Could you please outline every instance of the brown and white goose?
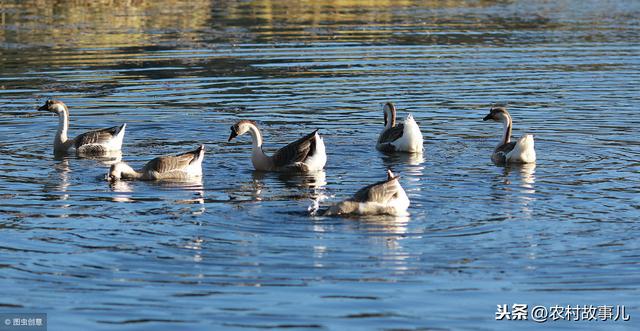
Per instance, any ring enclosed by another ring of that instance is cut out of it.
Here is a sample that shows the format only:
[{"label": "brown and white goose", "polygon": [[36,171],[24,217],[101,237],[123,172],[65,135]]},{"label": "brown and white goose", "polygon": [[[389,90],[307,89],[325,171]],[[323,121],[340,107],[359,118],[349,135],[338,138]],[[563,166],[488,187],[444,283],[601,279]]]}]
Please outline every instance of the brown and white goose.
[{"label": "brown and white goose", "polygon": [[412,115],[408,114],[406,119],[401,123],[396,123],[396,108],[393,103],[389,102],[384,105],[383,109],[385,126],[380,134],[376,146],[377,149],[385,153],[399,152],[420,153],[423,149],[423,137],[419,128]]},{"label": "brown and white goose", "polygon": [[197,149],[182,154],[157,157],[146,163],[141,169],[137,171],[122,161],[112,165],[107,176],[109,180],[129,179],[150,180],[183,180],[194,179],[202,176],[202,164],[205,149],[204,145],[200,145]]},{"label": "brown and white goose", "polygon": [[54,154],[65,154],[71,149],[75,149],[76,153],[82,155],[90,155],[101,154],[120,151],[125,133],[126,123],[121,125],[87,132],[79,135],[72,139],[68,139],[67,133],[69,125],[69,111],[66,105],[62,101],[56,100],[47,100],[45,104],[37,109],[40,111],[47,111],[57,114],[59,119],[58,129],[54,138]]},{"label": "brown and white goose", "polygon": [[260,131],[254,121],[242,120],[232,126],[228,142],[236,137],[249,132],[252,137],[253,144],[252,151],[252,162],[255,169],[262,171],[289,172],[308,172],[322,170],[326,163],[326,159],[325,146],[322,138],[316,130],[309,134],[279,149],[271,156],[267,156],[262,149],[263,141]]},{"label": "brown and white goose", "polygon": [[514,163],[532,163],[536,161],[536,153],[534,147],[534,139],[532,134],[526,134],[516,141],[512,142],[511,140],[512,128],[512,119],[509,113],[505,107],[492,107],[489,114],[484,117],[483,121],[492,120],[498,122],[503,122],[504,130],[501,140],[495,148],[491,158],[493,162],[497,164]]},{"label": "brown and white goose", "polygon": [[367,186],[356,192],[354,196],[335,205],[326,210],[324,214],[328,216],[337,215],[381,215],[385,214],[389,215],[400,216],[407,215],[407,210],[410,204],[408,197],[399,182],[400,176],[396,176],[389,170],[387,170],[387,179]]}]

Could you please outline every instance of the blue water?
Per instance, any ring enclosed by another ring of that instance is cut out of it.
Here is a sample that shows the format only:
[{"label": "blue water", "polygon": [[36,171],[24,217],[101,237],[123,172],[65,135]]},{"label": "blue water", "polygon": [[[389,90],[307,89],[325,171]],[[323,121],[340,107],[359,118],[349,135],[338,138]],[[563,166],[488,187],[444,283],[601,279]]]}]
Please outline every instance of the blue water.
[{"label": "blue water", "polygon": [[[64,1],[48,3],[13,1],[0,3],[0,233],[0,312],[47,312],[50,330],[241,330],[272,329],[391,330],[600,329],[635,330],[639,327],[640,243],[640,114],[640,1],[539,1],[449,1],[403,2],[317,1],[306,3],[185,1],[78,4]],[[109,167],[100,160],[52,157],[52,141],[58,119],[35,109],[52,96],[64,101],[71,110],[71,137],[90,129],[128,123],[122,158],[136,167],[157,155],[182,152],[204,143],[207,147],[202,183],[185,184],[122,182],[112,186],[103,179]],[[325,171],[317,176],[289,176],[253,172],[249,136],[228,143],[229,126],[239,119],[258,120],[269,152],[317,128],[326,140],[328,161]],[[398,172],[411,202],[409,217],[327,218],[310,215],[309,211],[342,200],[367,184],[384,179],[386,167]],[[495,321],[496,304],[539,305],[624,305],[631,321],[577,322]],[[481,121],[493,103],[507,103],[514,120],[514,136],[534,133],[539,162],[532,166],[496,167],[489,157],[501,133],[501,125]],[[412,112],[422,128],[426,148],[423,156],[384,156],[373,148],[382,124],[382,103],[395,101],[401,118]]]}]

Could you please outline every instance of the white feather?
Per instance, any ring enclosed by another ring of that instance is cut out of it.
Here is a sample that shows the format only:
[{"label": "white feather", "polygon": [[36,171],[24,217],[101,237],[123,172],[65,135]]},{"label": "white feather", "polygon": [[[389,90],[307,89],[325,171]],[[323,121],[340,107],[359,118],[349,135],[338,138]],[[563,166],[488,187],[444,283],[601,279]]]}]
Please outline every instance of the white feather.
[{"label": "white feather", "polygon": [[423,137],[419,127],[411,114],[408,114],[407,118],[404,121],[404,129],[403,134],[400,138],[395,141],[391,143],[395,146],[397,151],[401,151],[414,153],[418,153],[423,151]]},{"label": "white feather", "polygon": [[536,161],[536,153],[534,147],[534,139],[532,134],[526,134],[518,140],[513,150],[506,154],[506,162],[521,163],[532,163]]},{"label": "white feather", "polygon": [[409,198],[397,179],[395,182],[397,193],[396,198],[390,200],[385,202],[376,201],[356,202],[349,199],[343,201],[330,207],[323,215],[383,215],[404,216],[408,215],[407,210],[410,204]]},{"label": "white feather", "polygon": [[326,163],[327,159],[324,142],[322,137],[316,132],[315,135],[315,153],[303,163],[308,167],[309,171],[315,171],[322,170]]}]

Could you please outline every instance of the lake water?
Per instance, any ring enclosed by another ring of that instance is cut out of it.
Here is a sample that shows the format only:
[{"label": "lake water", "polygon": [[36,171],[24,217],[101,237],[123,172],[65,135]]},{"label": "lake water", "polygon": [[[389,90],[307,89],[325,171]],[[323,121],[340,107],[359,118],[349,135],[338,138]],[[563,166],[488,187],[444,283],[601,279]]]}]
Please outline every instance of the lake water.
[{"label": "lake water", "polygon": [[[0,312],[47,312],[50,330],[257,330],[274,328],[350,330],[479,329],[638,329],[640,318],[640,113],[640,1],[317,1],[289,3],[266,1],[131,1],[125,4],[102,1],[84,5],[74,1],[4,1],[0,3],[0,258]],[[66,102],[71,112],[70,136],[92,129],[128,123],[122,158],[136,167],[157,155],[182,152],[204,143],[207,147],[203,183],[181,184],[126,182],[111,185],[103,179],[108,167],[99,160],[52,157],[52,144],[57,118],[35,109],[52,96]],[[314,177],[255,173],[250,162],[251,144],[248,135],[227,143],[230,125],[241,118],[259,121],[268,152],[318,128],[326,140],[328,161],[325,172]],[[309,215],[309,210],[347,197],[363,186],[384,178],[386,167],[397,171],[411,201],[410,217],[328,218]],[[495,321],[497,304],[539,305],[625,305],[630,321],[571,322]],[[535,134],[538,161],[534,166],[505,168],[492,165],[489,157],[501,133],[501,125],[481,121],[493,103],[507,103],[514,120],[514,135]],[[412,112],[425,136],[425,154],[415,157],[378,154],[373,145],[383,124],[382,103],[395,101],[401,118]]]}]

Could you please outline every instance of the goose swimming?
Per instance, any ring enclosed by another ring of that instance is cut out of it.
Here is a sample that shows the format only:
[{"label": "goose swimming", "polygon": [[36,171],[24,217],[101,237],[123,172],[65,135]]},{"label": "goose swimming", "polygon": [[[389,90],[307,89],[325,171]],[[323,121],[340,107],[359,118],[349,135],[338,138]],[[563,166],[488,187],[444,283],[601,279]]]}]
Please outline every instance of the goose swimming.
[{"label": "goose swimming", "polygon": [[200,145],[197,149],[182,154],[157,157],[146,163],[141,169],[137,171],[122,161],[112,165],[107,176],[109,180],[129,179],[150,180],[185,180],[197,178],[202,176],[202,164],[205,149],[204,145]]},{"label": "goose swimming", "polygon": [[492,107],[489,114],[484,117],[483,121],[491,120],[503,123],[504,129],[502,138],[494,150],[491,158],[493,162],[497,164],[514,163],[532,163],[536,161],[536,153],[534,147],[534,139],[532,134],[526,134],[514,142],[511,141],[512,125],[512,118],[505,107]]},{"label": "goose swimming", "polygon": [[399,182],[400,176],[395,176],[391,170],[387,170],[387,179],[367,186],[356,192],[354,196],[335,205],[326,210],[324,215],[379,215],[384,214],[398,216],[407,215],[407,210],[410,204],[408,197]]},{"label": "goose swimming", "polygon": [[423,151],[423,137],[419,128],[412,115],[409,113],[403,123],[396,123],[396,108],[393,103],[389,102],[383,106],[384,120],[385,126],[379,136],[376,147],[380,151],[389,153],[394,152],[401,152],[418,153]]},{"label": "goose swimming", "polygon": [[279,149],[271,156],[267,156],[262,149],[263,141],[261,133],[257,126],[256,122],[247,120],[241,120],[232,126],[228,142],[236,137],[249,132],[252,137],[253,144],[251,161],[255,169],[261,171],[292,172],[308,172],[322,170],[326,163],[325,145],[317,130]]},{"label": "goose swimming", "polygon": [[121,125],[87,132],[79,135],[73,139],[68,139],[67,134],[69,123],[69,111],[66,105],[62,101],[56,100],[47,100],[45,104],[37,109],[40,111],[46,111],[54,113],[58,115],[59,121],[58,129],[54,139],[54,154],[66,154],[70,149],[74,148],[77,154],[84,155],[92,155],[120,151],[125,133],[126,123]]}]

